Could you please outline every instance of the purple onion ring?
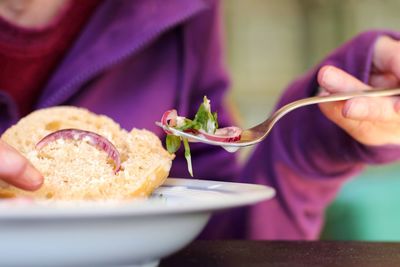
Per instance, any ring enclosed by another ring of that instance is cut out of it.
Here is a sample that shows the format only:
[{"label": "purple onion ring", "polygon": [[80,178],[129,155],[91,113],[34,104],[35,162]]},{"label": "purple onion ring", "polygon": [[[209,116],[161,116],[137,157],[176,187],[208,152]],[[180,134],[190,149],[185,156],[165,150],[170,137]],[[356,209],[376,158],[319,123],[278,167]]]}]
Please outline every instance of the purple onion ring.
[{"label": "purple onion ring", "polygon": [[93,132],[77,129],[64,129],[53,132],[49,134],[43,138],[37,143],[35,148],[39,151],[45,147],[46,145],[59,139],[68,140],[80,141],[84,141],[102,151],[106,152],[109,158],[113,160],[114,164],[114,172],[117,173],[120,169],[121,165],[120,154],[116,148],[108,139],[103,136]]}]

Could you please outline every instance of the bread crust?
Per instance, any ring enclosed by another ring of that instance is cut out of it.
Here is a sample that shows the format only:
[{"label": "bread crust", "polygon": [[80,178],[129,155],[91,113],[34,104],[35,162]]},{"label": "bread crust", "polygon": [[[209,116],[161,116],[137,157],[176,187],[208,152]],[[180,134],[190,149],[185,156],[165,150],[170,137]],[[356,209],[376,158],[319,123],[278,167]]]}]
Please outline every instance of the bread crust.
[{"label": "bread crust", "polygon": [[[19,196],[26,196],[38,199],[72,200],[128,199],[148,196],[159,186],[163,183],[168,176],[174,156],[167,152],[156,135],[146,130],[133,129],[129,133],[123,129],[111,119],[102,115],[97,115],[82,108],[67,106],[62,106],[38,110],[32,113],[7,130],[0,138],[15,148],[20,152],[43,174],[45,179],[42,187],[34,192],[25,191],[9,185],[5,186],[0,185],[0,198],[7,198]],[[40,153],[35,149],[35,145],[46,135],[54,131],[70,128],[92,131],[105,137],[119,150],[121,157],[121,170],[115,174],[112,164],[108,161],[107,154],[83,141],[62,140],[48,144]]]}]

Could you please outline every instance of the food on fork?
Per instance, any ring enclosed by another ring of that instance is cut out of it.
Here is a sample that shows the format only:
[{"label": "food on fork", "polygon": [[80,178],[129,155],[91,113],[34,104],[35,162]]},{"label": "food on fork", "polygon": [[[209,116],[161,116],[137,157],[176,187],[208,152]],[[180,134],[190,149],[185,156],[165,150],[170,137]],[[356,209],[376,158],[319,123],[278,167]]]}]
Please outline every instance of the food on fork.
[{"label": "food on fork", "polygon": [[1,139],[15,148],[21,153],[43,174],[45,179],[42,187],[34,192],[28,192],[9,185],[0,184],[0,196],[26,196],[38,199],[73,200],[121,200],[148,196],[165,181],[169,173],[174,155],[166,151],[156,135],[146,130],[132,129],[129,133],[111,119],[102,115],[97,115],[85,109],[75,107],[63,106],[43,109],[34,112],[22,119],[3,134]]},{"label": "food on fork", "polygon": [[[181,116],[180,117],[175,109],[169,110],[164,113],[161,119],[161,125],[165,126],[196,135],[210,140],[229,143],[230,142],[234,142],[240,140],[242,131],[240,127],[233,126],[222,128],[218,128],[217,113],[215,112],[211,112],[210,100],[204,95],[203,101],[199,107],[197,112],[193,120]],[[189,143],[190,140],[184,137],[175,135],[170,131],[164,130],[167,134],[166,143],[167,150],[171,153],[175,153],[180,147],[182,141],[184,145],[185,152],[185,156],[188,166],[188,170],[191,176],[193,176]]]}]

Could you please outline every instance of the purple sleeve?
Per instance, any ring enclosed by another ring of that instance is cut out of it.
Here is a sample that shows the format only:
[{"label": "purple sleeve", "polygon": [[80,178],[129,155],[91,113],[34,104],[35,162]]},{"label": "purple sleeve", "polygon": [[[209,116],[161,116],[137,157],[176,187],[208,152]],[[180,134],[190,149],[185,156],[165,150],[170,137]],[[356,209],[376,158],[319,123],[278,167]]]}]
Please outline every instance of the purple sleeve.
[{"label": "purple sleeve", "polygon": [[[277,191],[276,199],[254,206],[251,210],[247,233],[250,238],[285,239],[316,239],[323,223],[324,208],[332,201],[341,185],[349,178],[360,173],[366,163],[374,164],[389,162],[400,158],[400,150],[396,147],[368,147],[358,143],[337,126],[323,116],[318,107],[315,105],[294,111],[281,120],[263,143],[259,145],[245,167],[242,175],[243,179],[249,178],[251,182],[272,185]],[[320,67],[327,64],[334,65],[348,72],[366,83],[369,77],[374,43],[380,35],[385,34],[395,37],[392,33],[372,31],[361,34],[335,51],[329,56],[316,68],[290,85],[281,98],[278,107],[295,100],[314,95],[318,89],[317,74]]]}]

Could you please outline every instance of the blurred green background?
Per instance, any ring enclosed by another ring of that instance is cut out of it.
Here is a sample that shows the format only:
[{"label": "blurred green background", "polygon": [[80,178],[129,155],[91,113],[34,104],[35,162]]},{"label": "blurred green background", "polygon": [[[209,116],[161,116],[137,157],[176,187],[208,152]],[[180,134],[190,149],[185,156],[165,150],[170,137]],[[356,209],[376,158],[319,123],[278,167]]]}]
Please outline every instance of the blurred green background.
[{"label": "blurred green background", "polygon": [[[228,67],[232,75],[233,89],[229,97],[229,101],[242,125],[246,127],[262,121],[270,112],[283,89],[294,79],[313,66],[335,48],[358,33],[368,29],[400,29],[400,0],[232,0],[225,0],[223,8],[224,13],[227,56]],[[400,213],[397,208],[400,203],[400,164],[393,164],[386,166],[370,167],[360,176],[348,182],[341,190],[336,200],[326,212],[326,225],[322,237],[324,239],[359,240],[400,240]],[[245,151],[242,156],[245,157],[249,151]]]}]

